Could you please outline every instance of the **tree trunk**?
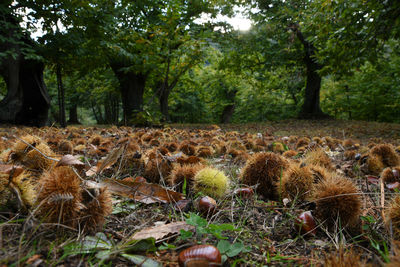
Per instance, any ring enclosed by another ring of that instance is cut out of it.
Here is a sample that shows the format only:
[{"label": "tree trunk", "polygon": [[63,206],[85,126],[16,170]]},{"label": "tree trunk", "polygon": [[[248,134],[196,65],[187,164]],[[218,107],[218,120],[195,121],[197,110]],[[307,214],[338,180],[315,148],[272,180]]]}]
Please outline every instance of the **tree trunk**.
[{"label": "tree trunk", "polygon": [[168,122],[170,121],[169,110],[168,99],[170,91],[167,89],[165,89],[159,96],[160,110],[162,114],[163,118],[163,121]]},{"label": "tree trunk", "polygon": [[113,64],[111,66],[120,84],[120,89],[122,102],[123,112],[123,124],[126,125],[137,124],[136,120],[136,116],[139,112],[143,111],[143,96],[147,75],[146,73],[125,72],[120,69],[124,66]]},{"label": "tree trunk", "polygon": [[105,102],[105,119],[106,123],[111,124],[117,124],[118,122],[118,115],[119,99],[113,94],[109,93],[108,96],[107,100]]},{"label": "tree trunk", "polygon": [[43,72],[44,66],[42,62],[22,59],[19,55],[16,59],[8,60],[2,62],[1,75],[3,76],[7,86],[7,95],[0,103],[0,123],[7,123],[20,124],[30,126],[43,126],[46,124],[48,117],[48,112],[50,104],[50,100],[47,91],[43,78]]},{"label": "tree trunk", "polygon": [[232,117],[235,109],[235,104],[230,104],[224,107],[221,118],[221,123],[230,123]]},{"label": "tree trunk", "polygon": [[306,71],[307,75],[306,80],[306,85],[304,98],[304,102],[299,115],[299,118],[310,119],[321,119],[329,117],[327,114],[323,113],[320,107],[320,94],[321,82],[322,80],[318,72],[322,68],[315,58],[315,52],[316,48],[308,41],[304,37],[300,30],[298,25],[293,25],[292,28],[303,45],[305,53],[304,60],[306,67]]},{"label": "tree trunk", "polygon": [[73,104],[69,109],[69,118],[68,123],[73,124],[80,124],[79,120],[78,119],[77,105],[75,104]]},{"label": "tree trunk", "polygon": [[234,112],[236,106],[235,103],[235,98],[237,91],[235,88],[234,90],[230,90],[225,92],[226,98],[230,103],[224,107],[221,117],[221,123],[228,123],[230,122]]},{"label": "tree trunk", "polygon": [[0,17],[3,26],[8,24],[8,27],[0,27],[0,35],[11,41],[0,41],[0,53],[11,52],[15,54],[4,58],[0,62],[0,75],[4,78],[7,88],[7,93],[4,99],[0,103],[0,123],[6,123],[21,124],[29,126],[43,126],[47,123],[50,100],[43,78],[44,63],[36,60],[24,58],[20,48],[20,43],[22,42],[31,48],[35,49],[35,43],[30,39],[21,33],[18,20],[11,14],[4,12],[8,9],[0,9]]},{"label": "tree trunk", "polygon": [[61,68],[60,64],[57,63],[56,69],[57,83],[58,94],[59,114],[60,127],[64,128],[68,125],[66,123],[65,108],[65,96],[64,89],[62,81],[62,75]]}]

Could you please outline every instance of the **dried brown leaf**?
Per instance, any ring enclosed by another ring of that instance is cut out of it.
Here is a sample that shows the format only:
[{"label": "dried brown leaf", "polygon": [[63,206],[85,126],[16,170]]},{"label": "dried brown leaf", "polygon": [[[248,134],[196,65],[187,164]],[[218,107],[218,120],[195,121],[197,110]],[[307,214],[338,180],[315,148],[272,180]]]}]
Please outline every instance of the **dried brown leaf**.
[{"label": "dried brown leaf", "polygon": [[73,166],[79,168],[80,168],[84,167],[84,163],[80,161],[77,157],[69,154],[65,155],[64,155],[57,164],[56,167],[59,166]]},{"label": "dried brown leaf", "polygon": [[8,164],[0,164],[0,173],[3,173],[10,176],[10,178],[12,178],[16,177],[23,172],[23,168],[20,166]]},{"label": "dried brown leaf", "polygon": [[151,227],[143,229],[132,236],[129,238],[132,240],[138,240],[145,239],[153,237],[157,240],[161,239],[166,236],[171,234],[175,234],[180,232],[180,230],[186,230],[184,231],[194,230],[195,226],[189,225],[185,222],[183,221],[179,221],[181,222],[173,222],[171,223],[158,226]]},{"label": "dried brown leaf", "polygon": [[106,179],[99,184],[102,186],[106,186],[111,193],[131,198],[135,200],[146,204],[155,203],[174,203],[180,200],[184,199],[184,195],[180,193],[170,190],[166,189],[161,186],[157,184],[146,183],[138,182],[125,181],[110,179]]},{"label": "dried brown leaf", "polygon": [[96,174],[97,172],[97,174],[103,172],[101,171],[111,166],[117,162],[117,161],[121,156],[125,150],[126,145],[124,145],[119,147],[118,147],[111,151],[104,160],[100,160],[97,164]]}]

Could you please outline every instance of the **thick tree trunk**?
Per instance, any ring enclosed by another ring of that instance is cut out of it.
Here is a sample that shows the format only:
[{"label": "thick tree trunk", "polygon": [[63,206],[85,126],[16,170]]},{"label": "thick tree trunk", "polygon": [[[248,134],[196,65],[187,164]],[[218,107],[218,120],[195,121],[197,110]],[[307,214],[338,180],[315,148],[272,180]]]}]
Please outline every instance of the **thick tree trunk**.
[{"label": "thick tree trunk", "polygon": [[221,123],[230,123],[232,117],[235,109],[235,104],[230,104],[224,107],[221,118]]},{"label": "thick tree trunk", "polygon": [[136,119],[136,115],[143,110],[143,95],[147,77],[146,73],[125,72],[120,69],[124,66],[114,64],[111,66],[115,74],[118,79],[120,84],[120,88],[124,119],[123,120],[124,125],[129,125],[133,124],[137,125]]},{"label": "thick tree trunk", "polygon": [[62,81],[62,75],[61,68],[60,64],[57,64],[56,69],[57,82],[58,94],[59,114],[60,127],[64,128],[68,125],[66,123],[65,108],[65,96],[64,89]]},{"label": "thick tree trunk", "polygon": [[307,75],[306,80],[306,85],[304,97],[304,102],[299,115],[299,118],[310,119],[321,119],[329,117],[327,114],[323,113],[320,107],[320,94],[321,82],[322,80],[318,72],[322,68],[315,58],[315,52],[316,48],[308,41],[304,37],[300,30],[298,25],[293,25],[292,28],[303,45],[305,53],[304,60],[306,67],[306,71]]},{"label": "thick tree trunk", "polygon": [[170,93],[169,90],[165,89],[159,96],[160,111],[161,111],[163,117],[163,121],[168,122],[170,121],[169,110],[168,100],[169,94]]},{"label": "thick tree trunk", "polygon": [[109,124],[117,124],[118,122],[119,103],[119,99],[114,95],[112,94],[108,94],[108,97],[105,103],[105,121]]},{"label": "thick tree trunk", "polygon": [[237,91],[235,88],[234,90],[230,90],[225,93],[225,95],[226,99],[231,103],[224,107],[221,117],[221,123],[229,123],[231,120],[232,116],[233,116],[236,105],[235,104],[235,98]]},{"label": "thick tree trunk", "polygon": [[303,105],[301,109],[300,116],[302,118],[321,118],[326,116],[320,108],[320,99],[321,77],[317,72],[319,69],[309,56],[306,55],[306,58],[307,76],[305,92],[304,101]]},{"label": "thick tree trunk", "polygon": [[20,124],[30,126],[43,126],[46,124],[48,117],[48,111],[50,104],[50,100],[43,79],[43,71],[44,67],[43,63],[33,60],[24,60],[19,57],[15,60],[9,60],[2,63],[1,75],[4,77],[7,87],[7,95],[0,103],[0,123],[5,123]]},{"label": "thick tree trunk", "polygon": [[48,92],[43,80],[43,74],[44,64],[39,61],[31,59],[25,59],[21,51],[19,42],[23,42],[30,47],[34,48],[34,42],[20,33],[19,23],[11,14],[5,13],[3,8],[0,12],[0,19],[4,20],[3,23],[7,24],[11,27],[4,27],[0,28],[0,35],[12,41],[0,41],[0,52],[8,52],[12,51],[15,55],[4,58],[0,62],[0,74],[5,80],[7,87],[7,94],[4,99],[0,102],[0,123],[4,123],[21,124],[31,126],[43,126],[47,121],[50,102]]},{"label": "thick tree trunk", "polygon": [[73,124],[80,124],[78,117],[77,106],[78,105],[74,104],[73,105],[69,107],[69,118],[68,123]]}]

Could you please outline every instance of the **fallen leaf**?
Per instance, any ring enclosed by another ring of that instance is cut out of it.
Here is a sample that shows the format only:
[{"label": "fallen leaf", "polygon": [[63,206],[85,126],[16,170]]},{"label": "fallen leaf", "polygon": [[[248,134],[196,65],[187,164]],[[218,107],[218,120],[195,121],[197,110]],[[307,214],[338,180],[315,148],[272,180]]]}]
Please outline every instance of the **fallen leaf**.
[{"label": "fallen leaf", "polygon": [[183,221],[179,221],[181,222],[174,222],[167,224],[151,227],[143,229],[132,236],[129,238],[132,240],[137,240],[146,239],[152,237],[156,239],[157,240],[161,239],[166,236],[171,234],[175,234],[180,232],[180,230],[186,230],[184,231],[194,230],[194,226],[190,225]]},{"label": "fallen leaf", "polygon": [[189,207],[189,205],[191,202],[191,200],[185,199],[181,200],[178,200],[180,201],[176,202],[174,206],[173,206],[175,210],[180,211],[187,211]]},{"label": "fallen leaf", "polygon": [[379,182],[379,178],[375,176],[369,175],[371,176],[367,176],[367,178],[368,182],[372,184],[377,184],[378,186]]},{"label": "fallen leaf", "polygon": [[161,186],[157,184],[127,181],[111,179],[106,179],[99,183],[92,181],[87,181],[86,184],[88,187],[95,188],[107,187],[110,193],[130,198],[145,204],[158,203],[175,203],[180,200],[184,199],[184,195],[180,193],[170,190],[166,189]]},{"label": "fallen leaf", "polygon": [[96,174],[97,172],[97,166],[93,166],[87,171],[85,172],[86,176],[91,176]]},{"label": "fallen leaf", "polygon": [[26,261],[26,264],[33,266],[37,266],[41,264],[44,261],[41,259],[39,259],[43,256],[39,254],[36,254],[32,256]]},{"label": "fallen leaf", "polygon": [[82,168],[84,167],[84,163],[80,161],[77,157],[69,154],[65,155],[64,155],[57,164],[56,167],[59,166],[73,166],[78,168]]},{"label": "fallen leaf", "polygon": [[392,190],[397,189],[399,189],[400,187],[400,183],[398,182],[393,182],[395,183],[390,183],[386,184],[386,186],[387,188]]},{"label": "fallen leaf", "polygon": [[124,145],[116,148],[109,154],[107,156],[104,160],[100,160],[97,164],[96,172],[97,174],[102,172],[102,170],[107,168],[111,166],[115,163],[117,162],[117,161],[121,156],[125,150],[126,145]]},{"label": "fallen leaf", "polygon": [[8,164],[0,164],[0,173],[3,173],[7,175],[12,179],[12,178],[16,177],[23,172],[23,168],[20,166]]}]

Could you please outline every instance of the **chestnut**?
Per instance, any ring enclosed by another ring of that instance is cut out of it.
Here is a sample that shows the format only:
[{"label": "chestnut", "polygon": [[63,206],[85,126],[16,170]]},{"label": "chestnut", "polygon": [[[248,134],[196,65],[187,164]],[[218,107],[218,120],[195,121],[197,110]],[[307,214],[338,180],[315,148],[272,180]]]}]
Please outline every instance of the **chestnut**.
[{"label": "chestnut", "polygon": [[248,187],[244,188],[240,188],[235,190],[234,193],[236,195],[241,198],[246,199],[250,199],[254,194],[254,192],[252,188]]},{"label": "chestnut", "polygon": [[187,266],[195,266],[199,267],[204,266],[221,266],[221,255],[219,250],[215,246],[209,245],[197,245],[188,248],[180,252],[178,258],[178,262],[180,267]]},{"label": "chestnut", "polygon": [[202,197],[199,201],[198,206],[199,211],[204,214],[214,214],[216,211],[217,205],[216,201],[212,198],[208,196],[204,196],[206,197]]},{"label": "chestnut", "polygon": [[296,221],[295,225],[297,230],[300,231],[301,234],[306,235],[306,234],[315,235],[316,233],[316,224],[314,219],[311,213],[311,211],[304,211],[306,212],[302,212],[296,219]]}]

